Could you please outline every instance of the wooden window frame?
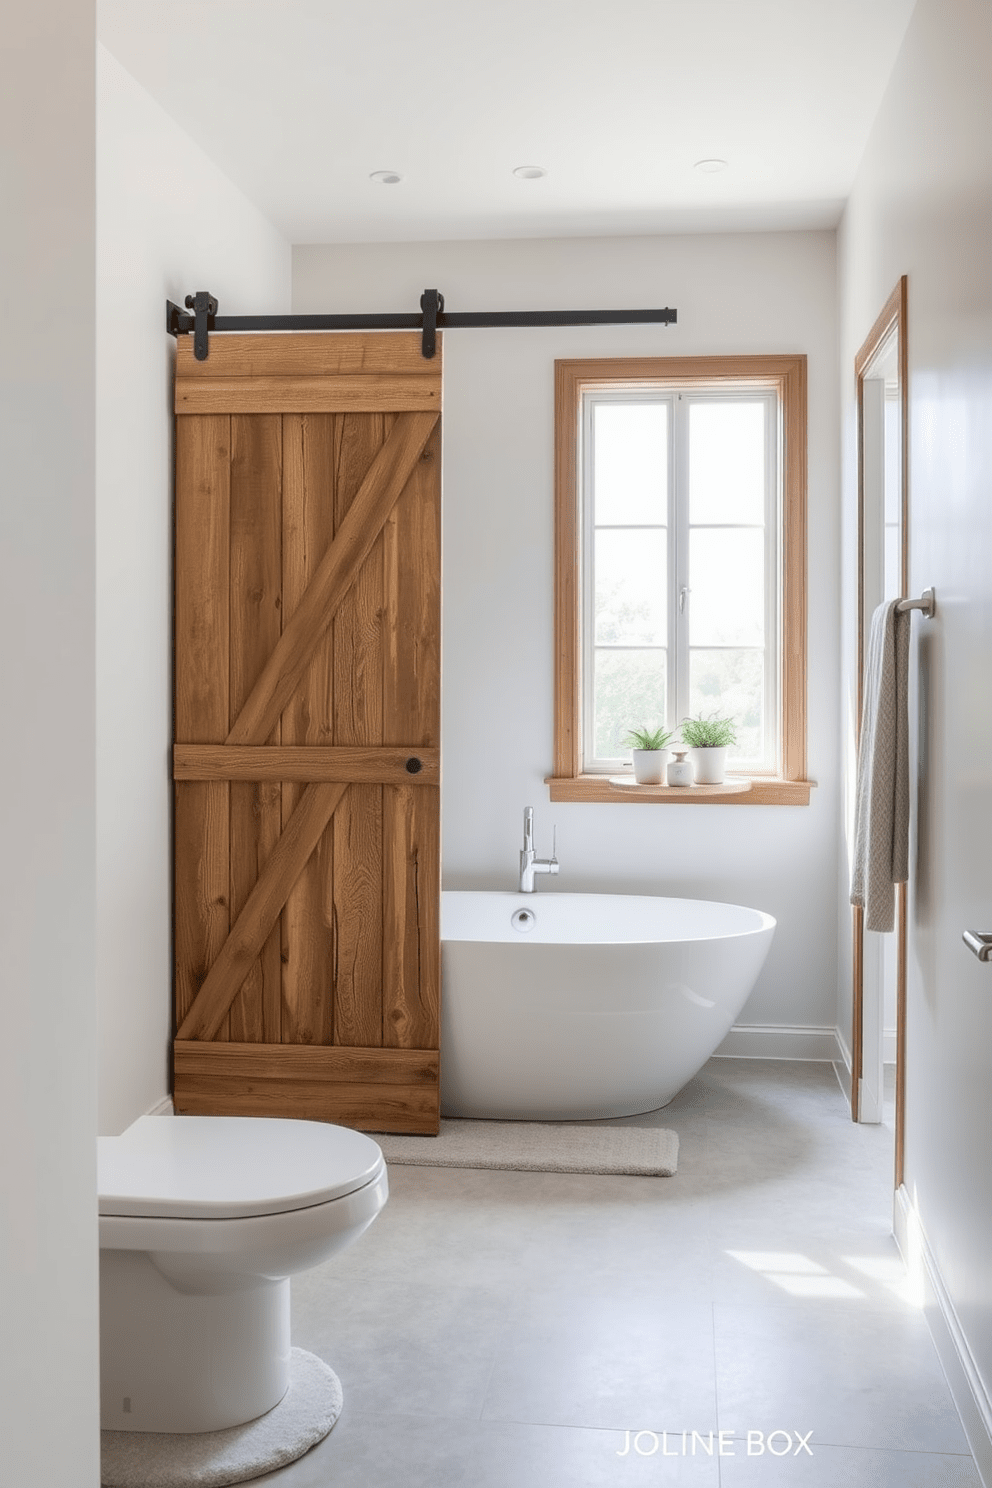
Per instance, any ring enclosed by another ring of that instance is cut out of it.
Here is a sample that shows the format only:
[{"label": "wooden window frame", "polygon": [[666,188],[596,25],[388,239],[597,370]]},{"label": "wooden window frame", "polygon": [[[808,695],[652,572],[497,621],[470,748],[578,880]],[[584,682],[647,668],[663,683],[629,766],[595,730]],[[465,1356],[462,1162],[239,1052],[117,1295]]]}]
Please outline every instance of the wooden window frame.
[{"label": "wooden window frame", "polygon": [[[554,774],[546,778],[552,801],[760,805],[808,805],[813,782],[807,779],[806,667],[807,639],[806,575],[807,571],[807,405],[805,356],[753,356],[555,360],[555,628]],[[579,447],[583,390],[590,386],[656,383],[708,385],[748,381],[776,387],[782,408],[781,617],[780,725],[781,735],[781,772],[774,777],[730,772],[727,789],[662,787],[614,788],[604,775],[582,773],[581,542]]]}]

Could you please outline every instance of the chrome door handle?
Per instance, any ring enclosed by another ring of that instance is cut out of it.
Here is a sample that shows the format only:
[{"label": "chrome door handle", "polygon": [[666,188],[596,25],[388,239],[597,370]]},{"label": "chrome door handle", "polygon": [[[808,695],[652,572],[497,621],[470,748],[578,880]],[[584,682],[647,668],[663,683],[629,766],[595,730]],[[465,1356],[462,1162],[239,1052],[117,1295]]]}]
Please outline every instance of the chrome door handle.
[{"label": "chrome door handle", "polygon": [[967,930],[961,935],[964,942],[980,961],[985,962],[992,960],[992,932],[980,932]]}]

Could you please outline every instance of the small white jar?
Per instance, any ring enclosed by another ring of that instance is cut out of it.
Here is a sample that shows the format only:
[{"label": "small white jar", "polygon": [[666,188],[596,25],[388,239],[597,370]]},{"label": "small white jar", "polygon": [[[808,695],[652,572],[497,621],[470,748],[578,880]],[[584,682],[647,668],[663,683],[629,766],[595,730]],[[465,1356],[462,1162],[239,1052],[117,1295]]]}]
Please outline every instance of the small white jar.
[{"label": "small white jar", "polygon": [[694,775],[692,766],[686,758],[687,751],[674,751],[674,758],[667,766],[667,784],[671,787],[684,787],[694,785]]}]

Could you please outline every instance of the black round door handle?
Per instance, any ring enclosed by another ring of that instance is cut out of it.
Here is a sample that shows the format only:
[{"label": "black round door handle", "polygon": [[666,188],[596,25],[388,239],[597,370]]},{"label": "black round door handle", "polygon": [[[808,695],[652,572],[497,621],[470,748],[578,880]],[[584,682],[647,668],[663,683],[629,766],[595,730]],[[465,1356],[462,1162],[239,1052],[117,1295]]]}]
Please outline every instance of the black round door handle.
[{"label": "black round door handle", "polygon": [[418,774],[423,768],[422,761],[415,757],[411,757],[406,762],[406,769],[409,774]]}]

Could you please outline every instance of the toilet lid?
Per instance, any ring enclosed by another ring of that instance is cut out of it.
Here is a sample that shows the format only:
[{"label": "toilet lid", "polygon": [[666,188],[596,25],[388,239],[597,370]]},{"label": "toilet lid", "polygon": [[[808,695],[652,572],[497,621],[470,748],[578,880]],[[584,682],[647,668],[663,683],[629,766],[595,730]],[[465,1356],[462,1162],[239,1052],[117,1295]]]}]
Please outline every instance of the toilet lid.
[{"label": "toilet lid", "polygon": [[142,1117],[120,1136],[98,1139],[99,1211],[101,1215],[217,1219],[275,1214],[315,1206],[347,1195],[375,1180],[386,1167],[379,1146],[370,1137],[344,1127],[300,1120],[244,1117]]}]

